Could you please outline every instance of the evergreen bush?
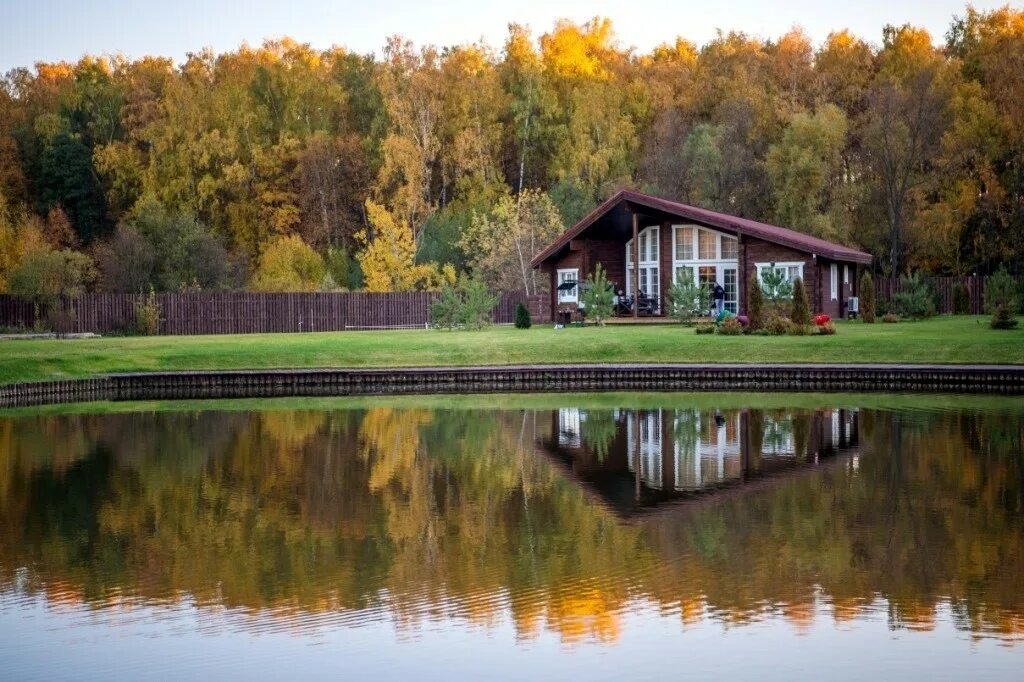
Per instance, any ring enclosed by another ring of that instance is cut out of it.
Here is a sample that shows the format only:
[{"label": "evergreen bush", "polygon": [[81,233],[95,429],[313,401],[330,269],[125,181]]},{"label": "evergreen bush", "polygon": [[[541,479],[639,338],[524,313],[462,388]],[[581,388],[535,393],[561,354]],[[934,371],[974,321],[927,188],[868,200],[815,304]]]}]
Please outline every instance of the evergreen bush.
[{"label": "evergreen bush", "polygon": [[869,271],[865,271],[861,278],[859,302],[861,320],[866,323],[874,323],[876,314],[876,300],[875,289],[872,275]]},{"label": "evergreen bush", "polygon": [[893,303],[895,310],[900,316],[918,319],[926,318],[935,314],[936,308],[931,288],[920,273],[901,276],[901,291],[893,295]]},{"label": "evergreen bush", "polygon": [[515,312],[515,320],[514,324],[517,329],[528,329],[532,326],[532,322],[529,310],[527,308],[522,302],[517,304]]},{"label": "evergreen bush", "polygon": [[754,332],[763,328],[765,323],[764,314],[764,295],[760,285],[756,276],[749,277],[747,304],[748,330]]},{"label": "evergreen bush", "polygon": [[809,325],[811,320],[810,309],[805,287],[801,278],[797,278],[793,283],[792,304],[792,309],[790,318],[795,325],[802,327]]}]

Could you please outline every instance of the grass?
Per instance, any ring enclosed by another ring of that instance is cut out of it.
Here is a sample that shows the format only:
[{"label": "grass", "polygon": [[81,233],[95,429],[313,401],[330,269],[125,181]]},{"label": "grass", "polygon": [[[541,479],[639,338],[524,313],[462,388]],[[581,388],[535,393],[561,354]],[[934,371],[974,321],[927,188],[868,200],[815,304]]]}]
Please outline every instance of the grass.
[{"label": "grass", "polygon": [[859,322],[839,322],[836,336],[789,337],[696,335],[692,329],[674,325],[617,326],[555,330],[545,325],[523,330],[501,327],[477,332],[420,330],[184,337],[125,337],[67,340],[10,340],[0,342],[0,384],[95,375],[114,372],[201,369],[299,368],[311,367],[383,367],[449,365],[616,362],[755,363],[967,363],[1024,364],[1024,330],[998,331],[988,328],[988,317],[944,316],[921,322],[867,325]]}]

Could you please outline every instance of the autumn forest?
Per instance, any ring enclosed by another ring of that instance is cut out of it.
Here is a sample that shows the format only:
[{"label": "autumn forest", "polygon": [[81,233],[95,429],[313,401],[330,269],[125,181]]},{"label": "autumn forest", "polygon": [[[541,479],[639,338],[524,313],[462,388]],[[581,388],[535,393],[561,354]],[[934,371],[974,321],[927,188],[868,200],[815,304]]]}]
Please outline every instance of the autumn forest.
[{"label": "autumn forest", "polygon": [[911,26],[879,26],[879,35],[861,38],[839,29],[817,45],[799,29],[768,39],[727,31],[700,47],[682,37],[644,54],[620,45],[610,19],[558,23],[540,35],[513,23],[503,45],[417,46],[395,35],[378,54],[360,55],[338,46],[324,52],[287,37],[221,54],[198,50],[180,64],[164,57],[87,56],[75,63],[42,63],[9,71],[0,82],[0,291],[30,294],[40,281],[57,277],[72,291],[142,292],[245,289],[275,291],[434,289],[469,272],[496,289],[533,289],[537,284],[523,260],[619,188],[626,187],[781,225],[866,249],[881,273],[986,274],[1004,263],[1019,273],[1024,262],[1024,11],[1007,8],[952,17],[945,37]]}]

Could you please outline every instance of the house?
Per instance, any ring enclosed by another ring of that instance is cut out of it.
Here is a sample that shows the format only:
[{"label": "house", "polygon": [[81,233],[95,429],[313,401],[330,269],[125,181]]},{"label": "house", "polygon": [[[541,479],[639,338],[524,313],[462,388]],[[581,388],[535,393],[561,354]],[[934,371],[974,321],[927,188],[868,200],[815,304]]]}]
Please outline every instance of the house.
[{"label": "house", "polygon": [[701,282],[721,284],[725,292],[725,309],[743,315],[749,277],[761,277],[773,267],[788,280],[803,279],[813,314],[825,313],[835,318],[847,315],[850,298],[857,296],[859,269],[873,261],[870,254],[792,230],[627,190],[620,190],[537,254],[531,264],[550,276],[552,317],[579,309],[579,289],[568,283],[583,280],[601,263],[616,291],[635,301],[634,290],[650,303],[646,306],[632,305],[631,314],[637,316],[643,312],[661,316],[667,314],[666,297],[674,279],[688,277]]}]

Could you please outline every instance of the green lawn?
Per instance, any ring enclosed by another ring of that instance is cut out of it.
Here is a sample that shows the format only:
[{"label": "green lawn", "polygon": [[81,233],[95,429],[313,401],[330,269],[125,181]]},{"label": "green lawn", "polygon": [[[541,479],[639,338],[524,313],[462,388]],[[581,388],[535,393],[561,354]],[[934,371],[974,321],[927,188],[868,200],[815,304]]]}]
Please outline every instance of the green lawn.
[{"label": "green lawn", "polygon": [[502,327],[478,332],[425,330],[221,336],[108,338],[81,340],[0,340],[0,383],[86,376],[112,372],[197,369],[328,367],[380,367],[446,365],[601,362],[774,363],[826,362],[847,363],[979,363],[1024,364],[1024,330],[996,331],[989,328],[987,317],[943,317],[921,322],[865,325],[859,322],[838,323],[836,336],[787,337],[695,335],[693,329],[672,325],[553,329],[546,325],[524,331]]}]

